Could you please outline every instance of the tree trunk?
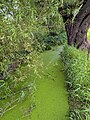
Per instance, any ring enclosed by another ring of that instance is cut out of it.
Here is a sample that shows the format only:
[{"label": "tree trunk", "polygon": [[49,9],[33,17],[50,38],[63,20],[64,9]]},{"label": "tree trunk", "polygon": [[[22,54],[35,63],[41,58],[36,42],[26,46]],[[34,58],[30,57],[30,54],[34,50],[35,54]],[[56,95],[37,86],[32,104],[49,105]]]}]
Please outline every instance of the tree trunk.
[{"label": "tree trunk", "polygon": [[90,46],[89,43],[87,39],[87,32],[90,26],[90,0],[84,0],[84,1],[81,8],[80,9],[78,13],[73,21],[72,23],[73,16],[72,11],[72,10],[71,8],[71,13],[68,14],[65,6],[63,7],[59,7],[59,9],[58,9],[60,13],[62,16],[63,20],[65,24],[65,28],[67,33],[68,43],[70,45],[72,45],[78,48],[87,48],[90,52],[89,48],[90,50]]}]

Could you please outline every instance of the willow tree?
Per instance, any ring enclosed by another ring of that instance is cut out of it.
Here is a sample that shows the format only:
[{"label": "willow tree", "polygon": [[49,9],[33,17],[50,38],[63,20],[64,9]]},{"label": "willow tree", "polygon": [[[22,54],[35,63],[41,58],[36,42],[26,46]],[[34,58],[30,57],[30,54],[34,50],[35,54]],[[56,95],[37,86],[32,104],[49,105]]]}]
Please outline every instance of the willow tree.
[{"label": "willow tree", "polygon": [[90,52],[90,47],[89,43],[87,39],[87,32],[90,26],[90,0],[62,0],[62,1],[60,0],[60,4],[58,10],[61,15],[63,19],[63,23],[64,22],[67,35],[68,40],[68,44],[74,46],[78,48],[85,48],[89,50]]}]

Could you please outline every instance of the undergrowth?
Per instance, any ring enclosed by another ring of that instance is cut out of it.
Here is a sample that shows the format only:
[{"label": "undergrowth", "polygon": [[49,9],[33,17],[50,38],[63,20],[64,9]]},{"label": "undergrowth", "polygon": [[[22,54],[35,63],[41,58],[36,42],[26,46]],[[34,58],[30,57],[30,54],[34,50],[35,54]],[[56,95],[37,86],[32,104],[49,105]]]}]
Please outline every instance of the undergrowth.
[{"label": "undergrowth", "polygon": [[65,45],[61,56],[62,56],[62,60],[64,64],[64,69],[66,77],[66,83],[69,96],[69,107],[70,105],[69,112],[69,120],[88,120],[88,116],[90,115],[90,92],[89,73],[90,75],[88,68],[88,64],[87,55],[85,51],[81,51],[76,49],[77,48],[71,47],[67,47],[69,46]]},{"label": "undergrowth", "polygon": [[[11,74],[9,78],[8,77],[7,82],[4,82],[2,79],[0,82],[0,96],[1,94],[0,99],[0,116],[2,117],[5,113],[9,111],[15,107],[20,104],[28,98],[28,94],[31,97],[30,102],[30,106],[33,106],[34,104],[31,100],[33,97],[35,90],[36,92],[36,87],[35,80],[33,78],[35,74],[36,76],[36,72],[34,75],[33,71],[34,73],[34,70],[32,71],[29,66],[25,65],[25,67],[23,64],[22,66],[12,73]],[[20,72],[21,70],[21,74],[20,76]],[[28,73],[27,71],[28,68]],[[23,72],[23,77],[22,75]],[[11,78],[12,75],[12,79]],[[13,81],[11,80],[13,79]],[[7,83],[8,81],[8,85]]]}]

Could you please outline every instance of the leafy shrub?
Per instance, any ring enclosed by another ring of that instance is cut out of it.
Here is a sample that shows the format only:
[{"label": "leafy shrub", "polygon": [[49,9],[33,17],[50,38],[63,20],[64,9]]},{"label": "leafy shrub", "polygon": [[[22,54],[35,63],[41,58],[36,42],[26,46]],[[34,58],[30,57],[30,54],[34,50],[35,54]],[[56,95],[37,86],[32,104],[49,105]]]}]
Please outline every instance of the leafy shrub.
[{"label": "leafy shrub", "polygon": [[6,96],[9,96],[11,94],[11,90],[8,85],[7,82],[6,82],[2,80],[0,80],[0,99],[4,99],[8,97]]},{"label": "leafy shrub", "polygon": [[57,34],[54,36],[50,35],[44,36],[43,41],[45,50],[51,50],[52,48],[53,47],[57,45],[61,45],[65,43],[66,43],[66,33],[64,32],[62,33]]},{"label": "leafy shrub", "polygon": [[61,44],[65,44],[67,41],[67,36],[65,31],[62,31],[56,38],[57,42],[61,45]]},{"label": "leafy shrub", "polygon": [[77,48],[66,46],[68,45],[65,45],[61,56],[62,56],[62,60],[64,64],[64,71],[65,71],[67,87],[69,96],[69,102],[70,106],[69,119],[72,120],[87,120],[88,116],[90,112],[89,110],[90,106],[90,94],[89,96],[90,92],[89,79],[87,66],[88,64],[87,55],[85,51],[81,51],[76,49]]},{"label": "leafy shrub", "polygon": [[[34,29],[36,28],[35,25],[32,24],[35,23],[35,19],[33,18],[34,19],[25,16],[26,12],[28,11],[29,12],[27,9],[28,9],[28,5],[27,7],[25,6],[23,7],[21,3],[18,0],[17,2],[13,1],[14,6],[14,8],[12,8],[12,12],[13,14],[12,16],[8,18],[9,12],[7,7],[8,5],[8,0],[6,3],[6,0],[4,4],[3,2],[2,10],[6,8],[7,8],[6,13],[7,11],[7,15],[0,11],[2,16],[1,18],[0,16],[0,100],[2,98],[6,98],[8,97],[10,93],[9,91],[13,91],[10,88],[15,85],[16,81],[17,78],[19,83],[19,80],[22,81],[22,78],[24,73],[19,69],[18,74],[19,72],[19,77],[15,76],[13,78],[11,72],[16,71],[19,66],[20,68],[21,64],[25,64],[29,66],[31,69],[31,67],[35,67],[35,62],[37,61],[36,57],[38,56],[37,48],[38,50],[38,44],[35,44],[36,42],[33,35]],[[15,9],[15,6],[17,6],[20,5],[18,10]],[[12,4],[9,4],[11,8]],[[30,8],[31,12],[33,12],[32,8],[31,10]],[[21,12],[21,14],[19,10],[23,11]],[[13,84],[8,84],[11,82]],[[3,82],[1,82],[2,81],[3,79]]]}]

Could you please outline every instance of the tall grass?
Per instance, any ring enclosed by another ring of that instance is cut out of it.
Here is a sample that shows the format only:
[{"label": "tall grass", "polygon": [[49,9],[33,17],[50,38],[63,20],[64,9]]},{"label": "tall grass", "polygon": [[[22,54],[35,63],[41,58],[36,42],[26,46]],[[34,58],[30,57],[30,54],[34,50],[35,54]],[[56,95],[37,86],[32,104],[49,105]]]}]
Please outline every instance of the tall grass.
[{"label": "tall grass", "polygon": [[62,54],[62,58],[64,65],[64,69],[66,77],[66,83],[69,96],[69,106],[70,104],[69,113],[69,120],[88,120],[88,116],[90,115],[90,86],[89,78],[90,80],[88,73],[88,63],[87,56],[86,52],[75,49],[77,48],[72,47],[64,46],[64,49]]}]

